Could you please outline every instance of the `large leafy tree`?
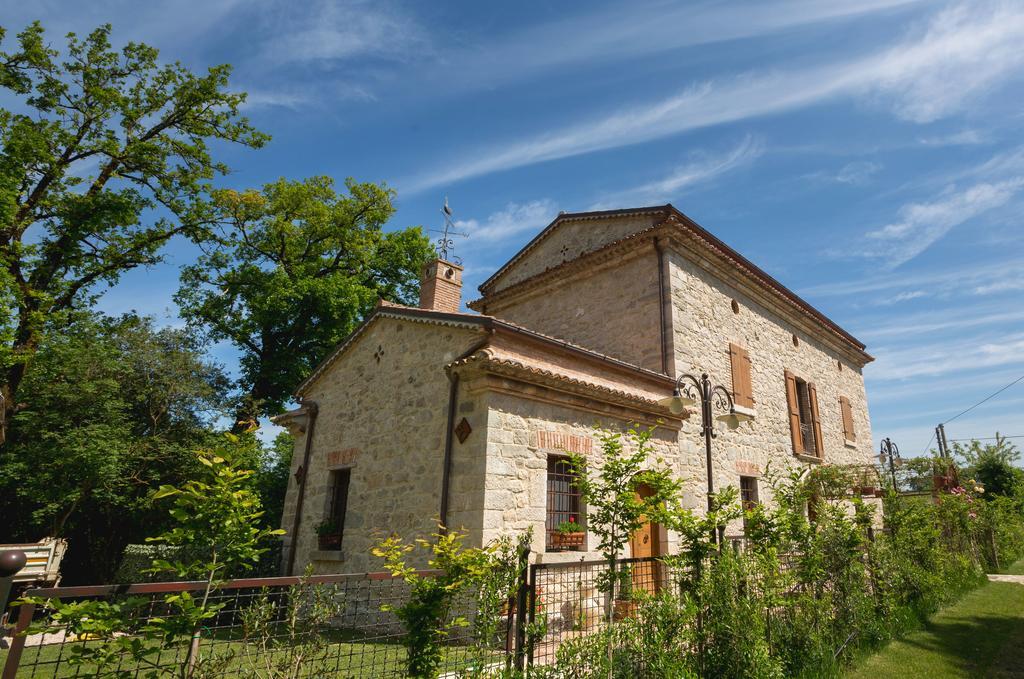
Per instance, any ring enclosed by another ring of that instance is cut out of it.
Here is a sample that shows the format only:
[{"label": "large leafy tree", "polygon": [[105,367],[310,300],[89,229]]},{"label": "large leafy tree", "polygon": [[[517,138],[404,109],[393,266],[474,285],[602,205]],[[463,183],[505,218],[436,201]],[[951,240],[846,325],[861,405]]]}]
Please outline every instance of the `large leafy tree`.
[{"label": "large leafy tree", "polygon": [[198,263],[183,270],[182,287],[175,298],[185,317],[198,327],[207,328],[213,340],[228,340],[241,351],[241,385],[243,394],[237,414],[236,429],[244,429],[261,416],[280,412],[294,387],[373,308],[379,297],[399,302],[412,302],[417,294],[420,269],[433,251],[420,227],[385,232],[383,226],[393,213],[393,192],[384,186],[347,180],[344,193],[338,193],[329,177],[315,177],[300,181],[279,180],[260,189],[238,192],[224,189],[213,193],[213,212],[220,235]]},{"label": "large leafy tree", "polygon": [[22,399],[18,394],[30,361],[43,339],[44,328],[59,326],[61,316],[87,305],[102,285],[114,284],[126,270],[159,262],[161,247],[176,234],[202,239],[210,219],[206,196],[211,178],[228,170],[213,158],[209,143],[220,140],[258,148],[268,139],[237,112],[246,95],[227,91],[230,66],[222,65],[196,75],[178,63],[160,64],[157,49],[135,42],[115,50],[109,42],[110,26],[102,26],[83,38],[69,33],[63,55],[45,43],[43,27],[36,22],[20,33],[14,50],[0,52],[0,86],[10,91],[18,101],[12,110],[0,109],[0,282],[5,325],[0,332],[0,392],[3,402],[0,436]]},{"label": "large leafy tree", "polygon": [[47,535],[67,537],[71,544],[67,574],[71,580],[109,578],[126,543],[140,541],[165,520],[162,512],[154,512],[148,493],[161,484],[183,482],[198,473],[193,450],[209,443],[213,425],[224,412],[230,382],[219,368],[203,358],[201,340],[185,329],[155,329],[152,320],[131,315],[113,319],[82,313],[60,333],[47,333],[21,387],[28,405],[17,413],[9,440],[0,453],[0,541],[33,541]]}]

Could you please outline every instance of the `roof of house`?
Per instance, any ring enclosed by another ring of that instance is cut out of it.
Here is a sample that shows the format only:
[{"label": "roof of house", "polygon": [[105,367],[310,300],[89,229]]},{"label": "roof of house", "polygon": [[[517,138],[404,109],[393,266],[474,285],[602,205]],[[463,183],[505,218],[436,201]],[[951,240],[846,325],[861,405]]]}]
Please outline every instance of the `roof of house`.
[{"label": "roof of house", "polygon": [[[597,220],[619,217],[648,214],[665,214],[665,219],[648,228],[605,245],[593,252],[616,246],[663,227],[673,225],[683,229],[711,250],[716,252],[731,262],[763,287],[776,295],[794,308],[806,314],[851,345],[859,352],[863,353],[866,345],[780,282],[670,204],[665,205],[613,210],[570,213],[561,213],[546,227],[491,276],[478,287],[484,298],[470,304],[474,307],[487,301],[488,296],[495,294],[493,290],[497,282],[562,224],[572,221]],[[512,284],[501,290],[502,293],[529,285],[533,280],[562,269],[570,269],[576,259],[555,265],[544,271]],[[865,353],[866,360],[871,361],[871,357]]]}]

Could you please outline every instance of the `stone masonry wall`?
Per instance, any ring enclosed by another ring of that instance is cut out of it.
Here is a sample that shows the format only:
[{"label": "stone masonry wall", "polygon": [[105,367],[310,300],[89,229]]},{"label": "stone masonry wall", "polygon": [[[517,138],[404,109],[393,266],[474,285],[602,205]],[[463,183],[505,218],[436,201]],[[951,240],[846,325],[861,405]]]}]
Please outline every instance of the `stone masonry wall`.
[{"label": "stone masonry wall", "polygon": [[[374,571],[382,569],[380,560],[368,554],[376,536],[395,532],[407,539],[434,532],[439,511],[449,384],[444,368],[481,338],[479,330],[382,317],[373,323],[329,370],[307,389],[306,398],[319,404],[319,413],[315,428],[294,572],[301,573],[308,562],[320,573]],[[314,529],[329,511],[331,466],[350,466],[352,470],[341,553],[318,551]],[[303,459],[304,435],[296,441],[282,527],[291,531],[298,486],[293,476]],[[468,439],[464,450],[482,438]]]},{"label": "stone masonry wall", "polygon": [[561,224],[555,229],[500,278],[494,289],[496,291],[578,257],[624,237],[651,227],[663,215],[643,214],[633,216],[613,217],[600,220],[571,220]]},{"label": "stone masonry wall", "polygon": [[532,296],[514,299],[508,305],[498,304],[488,305],[487,313],[525,327],[652,370],[662,371],[657,254],[652,246],[629,258],[547,287]]},{"label": "stone masonry wall", "polygon": [[[596,549],[596,537],[590,534],[584,551],[546,552],[545,524],[547,507],[547,461],[549,456],[577,452],[597,461],[600,454],[600,428],[624,431],[631,423],[547,402],[525,399],[505,393],[489,393],[487,403],[489,414],[487,422],[487,470],[483,519],[485,542],[505,533],[518,534],[533,527],[532,551],[546,562],[562,562],[601,558]],[[679,443],[675,431],[659,426],[652,441],[653,458],[661,456],[681,478],[694,478],[703,464],[690,442]],[[669,548],[675,550],[675,537],[669,534]],[[630,555],[627,545],[624,556]]]},{"label": "stone masonry wall", "polygon": [[[793,455],[784,374],[788,370],[817,388],[825,463],[837,464],[871,464],[874,452],[862,370],[809,336],[797,332],[794,346],[792,326],[773,312],[758,305],[727,283],[728,272],[715,276],[671,249],[667,253],[672,293],[672,321],[673,354],[676,373],[707,371],[714,381],[731,390],[730,341],[749,351],[755,419],[730,432],[721,424],[715,444],[715,486],[739,485],[739,477],[764,468],[770,460],[774,468],[805,464]],[[857,442],[850,446],[844,439],[839,396],[850,399]],[[682,435],[690,440],[699,437],[699,417],[684,423]],[[758,482],[761,501],[770,501],[770,491],[764,482]],[[739,303],[739,314],[732,310],[733,299]],[[739,532],[739,526],[731,526],[729,532]]]}]

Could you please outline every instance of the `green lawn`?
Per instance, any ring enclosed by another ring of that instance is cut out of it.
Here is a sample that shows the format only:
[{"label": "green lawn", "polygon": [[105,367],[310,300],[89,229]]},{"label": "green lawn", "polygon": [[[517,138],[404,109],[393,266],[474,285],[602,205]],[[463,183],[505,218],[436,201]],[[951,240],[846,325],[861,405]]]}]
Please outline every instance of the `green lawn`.
[{"label": "green lawn", "polygon": [[[315,665],[306,676],[327,675],[344,679],[365,679],[404,676],[405,649],[397,643],[384,643],[350,639],[351,635],[339,634],[322,653],[322,663],[307,663]],[[62,650],[58,644],[41,647],[26,647],[17,676],[36,679],[58,679],[93,676],[95,670],[89,666],[74,666],[61,661],[67,657],[67,647]],[[260,667],[261,649],[237,640],[220,639],[206,642],[206,654],[215,647],[217,656],[230,655],[223,670],[223,676],[249,676],[248,670]],[[449,647],[444,649],[445,665],[448,670],[465,667],[467,650],[462,647]],[[177,667],[185,654],[185,647],[162,652],[158,661],[161,667],[169,669]],[[7,650],[0,650],[0,669],[4,666]],[[125,666],[120,669],[129,669],[135,666]]]},{"label": "green lawn", "polygon": [[1023,559],[1010,566],[1006,571],[1007,574],[1024,575],[1024,559]]},{"label": "green lawn", "polygon": [[[965,677],[1024,678],[1024,584],[989,582],[938,613],[921,629],[890,645],[866,659],[847,675],[849,679],[878,679],[912,677],[939,679]],[[1007,572],[1024,575],[1024,561],[1019,561]]]}]

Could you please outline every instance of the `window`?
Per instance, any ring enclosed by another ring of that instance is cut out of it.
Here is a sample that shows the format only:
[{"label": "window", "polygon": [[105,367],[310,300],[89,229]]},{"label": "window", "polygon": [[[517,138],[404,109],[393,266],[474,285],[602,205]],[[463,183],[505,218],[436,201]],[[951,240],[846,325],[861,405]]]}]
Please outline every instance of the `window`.
[{"label": "window", "polygon": [[583,528],[584,520],[581,494],[576,482],[577,477],[573,471],[568,458],[563,456],[548,456],[547,483],[546,542],[548,550],[579,550],[583,548],[582,535],[575,539],[566,539],[559,535],[557,529],[559,525],[569,522],[579,523]]},{"label": "window", "polygon": [[839,400],[845,441],[852,443],[856,442],[856,435],[854,425],[851,405],[849,399],[844,396],[840,396]]},{"label": "window", "polygon": [[[759,504],[757,478],[749,476],[740,476],[740,492],[741,506],[744,512],[750,511]],[[747,519],[744,515],[744,531],[746,532],[747,524]]]},{"label": "window", "polygon": [[729,349],[733,388],[732,397],[735,405],[744,408],[753,408],[754,404],[752,395],[751,362],[747,351],[738,345],[730,344]]},{"label": "window", "polygon": [[[331,475],[332,486],[331,491],[329,513],[328,515],[336,527],[339,536],[343,536],[349,488],[351,476],[351,469],[332,470]],[[340,540],[337,547],[340,549]]]},{"label": "window", "polygon": [[795,454],[804,454],[823,458],[823,446],[816,389],[814,384],[808,382],[785,370],[786,389],[793,449]]}]

